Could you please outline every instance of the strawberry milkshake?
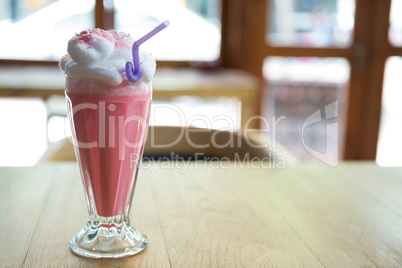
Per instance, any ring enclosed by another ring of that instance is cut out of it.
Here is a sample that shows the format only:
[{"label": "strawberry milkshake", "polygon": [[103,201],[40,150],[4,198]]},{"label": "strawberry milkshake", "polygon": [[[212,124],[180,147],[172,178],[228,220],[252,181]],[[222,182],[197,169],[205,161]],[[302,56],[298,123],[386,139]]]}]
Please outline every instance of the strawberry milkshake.
[{"label": "strawberry milkshake", "polygon": [[[150,53],[134,48],[135,40],[128,34],[112,30],[91,29],[77,34],[68,42],[67,54],[59,61],[59,67],[66,75],[65,89],[68,114],[73,135],[73,141],[84,187],[90,217],[87,225],[70,240],[70,246],[74,252],[80,255],[98,258],[119,257],[136,254],[147,246],[147,238],[132,227],[129,220],[129,213],[137,176],[147,132],[152,94],[152,87],[151,83],[156,67],[155,61]],[[127,64],[134,58],[134,70],[138,76],[132,81]]]}]

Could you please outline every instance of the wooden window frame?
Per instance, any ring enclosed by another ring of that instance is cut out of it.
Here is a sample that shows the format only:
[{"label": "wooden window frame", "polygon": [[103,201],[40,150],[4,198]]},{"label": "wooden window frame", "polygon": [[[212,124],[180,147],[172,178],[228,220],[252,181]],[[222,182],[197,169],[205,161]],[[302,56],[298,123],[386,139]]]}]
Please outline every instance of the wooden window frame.
[{"label": "wooden window frame", "polygon": [[223,38],[222,61],[225,66],[246,69],[263,80],[262,67],[264,58],[271,56],[296,57],[340,57],[348,60],[350,67],[350,75],[345,140],[345,145],[343,159],[348,160],[375,160],[376,155],[381,114],[382,94],[384,71],[386,60],[392,56],[402,56],[402,48],[391,46],[388,36],[391,0],[356,0],[355,23],[352,46],[345,48],[336,48],[290,47],[271,46],[265,42],[265,28],[268,11],[267,0],[225,0],[224,5],[223,24],[224,34]]}]

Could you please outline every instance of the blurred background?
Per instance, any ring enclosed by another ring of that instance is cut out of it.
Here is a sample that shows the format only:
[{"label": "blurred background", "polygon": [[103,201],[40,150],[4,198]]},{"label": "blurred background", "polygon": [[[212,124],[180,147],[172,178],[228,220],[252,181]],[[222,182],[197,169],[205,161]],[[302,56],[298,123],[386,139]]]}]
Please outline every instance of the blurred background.
[{"label": "blurred background", "polygon": [[[402,0],[223,0],[0,0],[0,166],[34,166],[50,146],[69,135],[63,93],[64,77],[57,67],[57,60],[66,53],[67,41],[76,33],[88,28],[118,29],[128,32],[135,38],[139,38],[168,18],[172,25],[143,45],[143,49],[151,51],[159,63],[154,83],[154,100],[151,117],[151,125],[178,125],[239,131],[245,128],[260,128],[262,133],[272,136],[301,161],[318,161],[306,150],[306,146],[320,152],[336,152],[333,156],[342,160],[375,160],[382,166],[402,166],[402,158],[398,155],[402,147],[402,44]],[[322,120],[303,128],[303,122],[318,110]],[[335,139],[329,139],[327,126],[337,122],[338,134]],[[335,102],[338,108],[335,116],[329,117],[324,108]],[[270,132],[266,132],[268,123],[271,127]],[[254,120],[248,120],[254,116],[261,116]]]}]

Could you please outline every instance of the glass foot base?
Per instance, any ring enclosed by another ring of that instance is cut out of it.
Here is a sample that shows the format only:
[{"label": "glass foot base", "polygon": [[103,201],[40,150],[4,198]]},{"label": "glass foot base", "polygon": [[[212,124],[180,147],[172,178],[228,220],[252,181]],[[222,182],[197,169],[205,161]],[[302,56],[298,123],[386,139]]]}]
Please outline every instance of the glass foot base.
[{"label": "glass foot base", "polygon": [[136,230],[131,226],[124,222],[120,224],[92,224],[89,222],[80,232],[72,237],[70,241],[70,247],[72,251],[79,255],[92,258],[118,258],[133,255],[140,252],[145,249],[148,243],[147,237]]}]

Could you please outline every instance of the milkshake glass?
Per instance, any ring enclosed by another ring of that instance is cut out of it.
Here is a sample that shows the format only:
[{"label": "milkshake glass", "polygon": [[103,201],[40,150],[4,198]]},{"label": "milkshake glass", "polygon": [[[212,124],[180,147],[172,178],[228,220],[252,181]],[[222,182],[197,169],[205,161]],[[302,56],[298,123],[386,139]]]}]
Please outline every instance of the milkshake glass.
[{"label": "milkshake glass", "polygon": [[[155,71],[155,62],[150,54],[142,51],[131,49],[134,40],[128,35],[121,32],[94,29],[81,32],[69,41],[68,54],[62,58],[59,65],[66,75],[65,88],[68,115],[73,136],[73,142],[84,188],[89,214],[89,220],[82,230],[71,238],[70,247],[76,253],[83,256],[97,258],[116,258],[136,254],[147,247],[148,239],[130,225],[129,214],[147,133],[152,93],[152,78]],[[131,54],[137,53],[137,59],[134,59],[134,66],[138,76],[133,80],[129,69],[125,65]],[[141,68],[135,64],[141,64],[142,70],[138,73]]]}]

